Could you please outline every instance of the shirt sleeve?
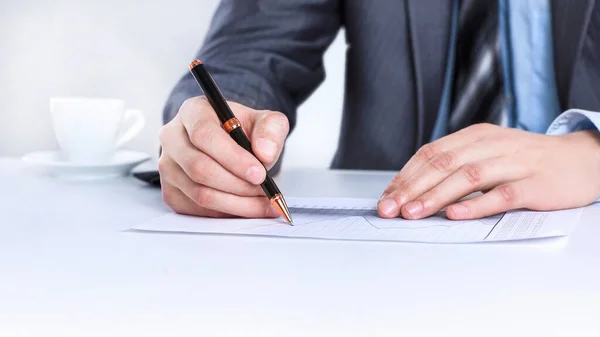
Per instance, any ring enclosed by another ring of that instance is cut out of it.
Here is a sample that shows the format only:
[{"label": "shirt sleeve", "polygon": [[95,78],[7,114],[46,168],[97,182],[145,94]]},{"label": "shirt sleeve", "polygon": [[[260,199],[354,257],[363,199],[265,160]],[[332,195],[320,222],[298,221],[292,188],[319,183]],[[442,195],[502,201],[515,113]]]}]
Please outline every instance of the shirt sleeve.
[{"label": "shirt sleeve", "polygon": [[562,135],[573,132],[585,130],[600,130],[600,112],[596,112],[578,109],[570,109],[560,115],[552,122],[547,131],[546,134],[551,135]]}]

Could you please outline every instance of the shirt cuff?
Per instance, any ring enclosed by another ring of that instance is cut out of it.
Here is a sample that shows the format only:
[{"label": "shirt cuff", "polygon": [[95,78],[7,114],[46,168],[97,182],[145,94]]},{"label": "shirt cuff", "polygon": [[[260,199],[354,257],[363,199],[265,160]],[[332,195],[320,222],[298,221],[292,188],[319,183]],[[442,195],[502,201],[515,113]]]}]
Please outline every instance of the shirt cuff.
[{"label": "shirt cuff", "polygon": [[549,135],[562,135],[578,131],[594,129],[600,130],[600,113],[585,110],[575,109],[570,109],[558,116],[551,124],[546,133]]}]

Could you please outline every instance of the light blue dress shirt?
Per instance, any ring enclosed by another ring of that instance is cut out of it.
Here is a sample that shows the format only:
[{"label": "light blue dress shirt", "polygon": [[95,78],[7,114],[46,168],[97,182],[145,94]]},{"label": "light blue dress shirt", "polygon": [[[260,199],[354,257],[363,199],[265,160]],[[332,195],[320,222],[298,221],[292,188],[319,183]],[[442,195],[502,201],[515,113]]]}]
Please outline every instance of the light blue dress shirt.
[{"label": "light blue dress shirt", "polygon": [[556,84],[554,66],[550,0],[515,0],[507,2],[504,12],[508,26],[510,42],[508,46],[510,60],[509,64],[512,77],[514,96],[514,112],[516,116],[516,123],[511,126],[538,133],[545,133],[552,121],[561,113]]},{"label": "light blue dress shirt", "polygon": [[[502,48],[502,63],[504,75],[504,89],[507,100],[508,126],[538,133],[558,135],[585,129],[600,129],[600,113],[575,109],[570,110],[561,114],[556,85],[554,66],[550,0],[500,0],[499,18]],[[458,22],[459,0],[454,0],[451,37],[448,53],[448,66],[446,70],[444,87],[438,116],[431,140],[435,140],[446,135],[449,115],[450,95],[452,91],[452,81],[454,70],[455,47]]]}]

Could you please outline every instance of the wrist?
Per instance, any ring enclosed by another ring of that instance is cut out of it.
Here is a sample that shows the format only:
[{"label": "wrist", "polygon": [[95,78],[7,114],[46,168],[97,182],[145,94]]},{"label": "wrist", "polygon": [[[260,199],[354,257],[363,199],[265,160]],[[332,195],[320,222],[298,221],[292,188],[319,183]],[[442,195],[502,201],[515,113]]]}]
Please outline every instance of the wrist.
[{"label": "wrist", "polygon": [[577,158],[585,158],[581,164],[586,166],[591,170],[587,172],[594,172],[596,173],[589,183],[591,183],[597,186],[597,192],[600,197],[600,132],[595,129],[591,130],[587,130],[574,132],[560,136],[568,145],[567,151],[576,151],[582,154],[584,156],[577,156]]}]

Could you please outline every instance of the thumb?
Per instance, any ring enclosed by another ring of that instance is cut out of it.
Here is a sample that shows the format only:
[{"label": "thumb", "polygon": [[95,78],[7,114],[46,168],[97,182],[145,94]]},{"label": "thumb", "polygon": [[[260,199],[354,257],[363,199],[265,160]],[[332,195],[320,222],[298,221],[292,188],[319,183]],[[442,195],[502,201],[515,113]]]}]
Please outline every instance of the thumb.
[{"label": "thumb", "polygon": [[269,169],[275,164],[281,153],[286,138],[289,132],[289,122],[286,116],[282,113],[270,111],[262,111],[256,115],[257,119],[254,121],[251,136],[251,142],[253,151],[260,161]]}]

